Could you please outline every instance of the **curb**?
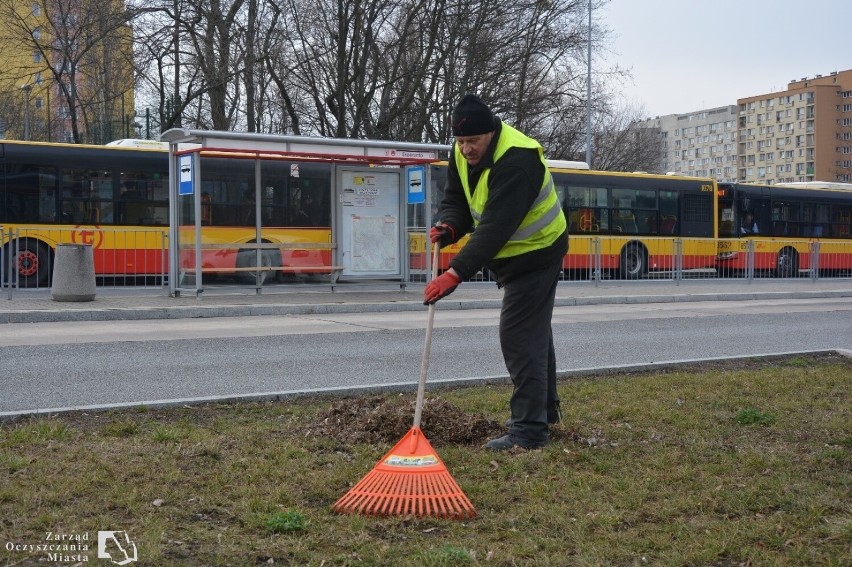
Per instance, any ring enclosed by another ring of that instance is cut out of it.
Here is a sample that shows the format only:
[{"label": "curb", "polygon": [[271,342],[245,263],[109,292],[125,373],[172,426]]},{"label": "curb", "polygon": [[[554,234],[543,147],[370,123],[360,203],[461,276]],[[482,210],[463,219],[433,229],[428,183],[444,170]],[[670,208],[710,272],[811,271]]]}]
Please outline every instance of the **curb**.
[{"label": "curb", "polygon": [[[260,316],[319,315],[347,313],[382,313],[423,310],[421,301],[405,301],[379,302],[245,305],[205,305],[162,307],[141,307],[137,306],[83,309],[61,309],[57,310],[31,309],[0,311],[0,324],[90,321],[145,320]],[[687,293],[672,295],[644,295],[557,297],[554,303],[556,307],[598,305],[667,303],[713,301],[726,301],[831,298],[852,297],[852,290],[838,290],[774,292]],[[448,298],[437,304],[440,310],[497,309],[501,307],[501,299],[454,300]]]},{"label": "curb", "polygon": [[[27,410],[0,413],[0,423],[28,417],[47,416],[79,412],[104,412],[137,408],[158,409],[208,404],[221,404],[255,402],[276,402],[311,396],[322,396],[339,397],[404,393],[416,391],[418,385],[416,381],[348,387],[324,388],[313,390],[294,390],[247,394],[173,399]],[[852,360],[852,351],[843,349],[788,352],[666,361],[643,364],[595,367],[557,371],[558,381],[608,374],[617,375],[668,369],[684,369],[703,364],[746,359],[781,359],[804,355],[838,355]],[[509,384],[508,375],[429,381],[429,391],[494,384]]]}]

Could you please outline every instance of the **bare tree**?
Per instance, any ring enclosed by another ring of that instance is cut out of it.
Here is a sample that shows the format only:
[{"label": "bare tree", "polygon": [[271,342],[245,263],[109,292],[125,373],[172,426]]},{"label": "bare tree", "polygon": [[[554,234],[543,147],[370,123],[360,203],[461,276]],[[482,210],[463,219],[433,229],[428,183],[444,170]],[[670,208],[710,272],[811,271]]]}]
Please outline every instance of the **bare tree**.
[{"label": "bare tree", "polygon": [[[185,122],[194,127],[335,136],[438,142],[451,140],[448,121],[454,102],[469,91],[482,95],[502,118],[543,142],[549,157],[575,159],[583,147],[588,3],[577,0],[503,2],[499,0],[187,0],[159,0],[153,5],[134,0],[141,9],[135,23],[140,94],[147,104],[157,107],[162,129]],[[594,92],[594,113],[607,112],[610,95],[599,70]],[[607,31],[595,24],[593,49],[605,46]],[[607,0],[595,0],[596,7]]]},{"label": "bare tree", "polygon": [[[1,40],[9,53],[21,53],[21,58],[0,70],[0,84],[7,99],[23,85],[29,85],[27,92],[42,100],[45,111],[33,122],[40,140],[63,136],[67,130],[74,142],[101,142],[123,131],[127,111],[133,108],[133,76],[127,70],[131,56],[131,31],[127,24],[130,17],[122,2],[112,1],[98,3],[81,0],[51,0],[47,2],[24,3],[14,0],[0,0],[0,17],[4,22]],[[53,137],[52,130],[60,134]]]},{"label": "bare tree", "polygon": [[661,130],[642,126],[643,110],[628,106],[621,106],[596,115],[597,119],[594,127],[592,168],[600,170],[617,171],[641,171],[661,173],[663,165],[663,140]]},{"label": "bare tree", "polygon": [[[71,18],[85,0],[55,0],[64,10],[51,10],[51,40],[38,42],[32,17],[17,0],[0,0],[0,5],[16,33],[7,34],[24,53],[33,45],[51,65],[51,73],[64,101],[75,141],[82,141],[81,130],[92,140],[104,138],[115,116],[128,114],[128,99],[115,93],[130,92],[132,82],[118,70],[129,66],[125,55],[131,36],[125,21],[133,21],[135,83],[142,108],[155,110],[145,129],[159,131],[184,124],[191,127],[437,142],[450,141],[448,121],[454,102],[468,91],[482,95],[502,118],[540,140],[551,158],[576,158],[583,146],[588,3],[578,0],[522,0],[513,3],[491,0],[127,0],[127,11],[116,10],[121,1],[109,1],[86,13],[86,21]],[[628,137],[614,135],[606,81],[600,78],[594,89],[598,162],[615,151],[609,146],[627,143]],[[21,92],[13,87],[0,92],[0,111],[5,104],[8,125],[20,120]],[[17,67],[17,87],[35,72],[30,64]],[[595,51],[605,45],[607,31],[594,24]],[[7,84],[13,84],[14,69],[6,69]]]},{"label": "bare tree", "polygon": [[[241,97],[244,87],[241,79],[246,53],[243,43],[247,27],[243,0],[233,2],[190,0],[160,0],[154,3],[142,0],[134,0],[138,5],[135,27],[136,56],[135,66],[140,89],[142,107],[155,107],[161,131],[184,124],[185,120],[192,127],[223,129],[230,129],[236,126],[245,104]],[[251,0],[256,8],[258,0]]]},{"label": "bare tree", "polygon": [[575,1],[505,3],[498,0],[289,0],[279,27],[272,30],[276,37],[268,62],[293,124],[324,135],[372,137],[446,142],[450,136],[446,121],[454,101],[470,90],[481,94],[518,126],[550,135],[563,122],[566,112],[573,114],[583,90],[582,74],[572,71],[580,64],[577,58],[586,36],[579,31],[585,6]]}]

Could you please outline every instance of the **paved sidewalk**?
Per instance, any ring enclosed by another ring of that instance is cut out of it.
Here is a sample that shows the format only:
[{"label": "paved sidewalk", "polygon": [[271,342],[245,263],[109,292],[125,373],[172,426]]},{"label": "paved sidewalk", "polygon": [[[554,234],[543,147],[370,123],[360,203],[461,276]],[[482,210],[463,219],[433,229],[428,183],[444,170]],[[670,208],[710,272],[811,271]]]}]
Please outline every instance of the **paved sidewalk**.
[{"label": "paved sidewalk", "polygon": [[[270,286],[259,295],[251,288],[211,288],[197,298],[193,295],[170,298],[165,290],[157,288],[98,288],[94,302],[56,302],[51,297],[50,290],[14,290],[10,300],[6,288],[0,296],[0,323],[113,320],[162,319],[294,314],[408,311],[424,309],[422,302],[423,284],[408,284],[403,291],[398,282],[339,283],[333,292],[327,284],[305,284]],[[852,297],[852,278],[812,280],[807,279],[785,280],[687,280],[677,283],[670,281],[608,282],[560,282],[555,303],[560,306],[622,303],[666,303],[688,301],[707,301]],[[492,283],[469,282],[461,285],[452,295],[438,303],[439,309],[499,308],[502,292]]]}]

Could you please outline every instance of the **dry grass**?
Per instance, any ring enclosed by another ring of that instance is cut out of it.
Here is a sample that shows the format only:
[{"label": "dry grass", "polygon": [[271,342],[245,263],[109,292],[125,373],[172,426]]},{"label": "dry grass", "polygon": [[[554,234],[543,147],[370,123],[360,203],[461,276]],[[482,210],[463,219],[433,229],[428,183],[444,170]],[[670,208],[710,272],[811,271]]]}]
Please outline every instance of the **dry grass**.
[{"label": "dry grass", "polygon": [[480,445],[506,419],[507,386],[487,386],[432,394],[423,421],[425,433],[480,514],[470,522],[407,518],[378,519],[335,515],[330,506],[374,466],[378,458],[410,428],[412,396],[342,400],[325,399],[56,416],[0,425],[0,564],[44,565],[48,554],[20,546],[45,544],[46,533],[88,534],[88,561],[98,565],[95,553],[97,530],[125,530],[138,547],[138,565],[576,565],[852,565],[852,509],[849,502],[852,465],[852,364],[843,358],[797,358],[771,361],[754,360],[690,370],[575,379],[559,385],[566,421],[555,429],[554,442],[543,450],[505,454],[487,453]]}]

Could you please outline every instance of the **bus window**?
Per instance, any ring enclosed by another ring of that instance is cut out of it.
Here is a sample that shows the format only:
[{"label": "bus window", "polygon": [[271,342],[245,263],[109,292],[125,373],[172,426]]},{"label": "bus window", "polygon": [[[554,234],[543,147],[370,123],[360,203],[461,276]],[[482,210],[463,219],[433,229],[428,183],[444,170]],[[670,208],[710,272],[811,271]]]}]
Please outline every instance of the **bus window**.
[{"label": "bus window", "polygon": [[741,215],[740,230],[740,234],[749,235],[759,234],[760,230],[754,211],[750,209],[743,211]]},{"label": "bus window", "polygon": [[309,227],[315,225],[314,210],[315,208],[310,189],[310,181],[304,182],[300,180],[300,183],[294,184],[291,190],[290,225],[300,227]]},{"label": "bus window", "polygon": [[730,200],[724,203],[720,201],[719,206],[719,236],[723,238],[737,236],[735,229],[736,225],[734,221],[734,213],[733,204]]},{"label": "bus window", "polygon": [[256,209],[257,211],[255,194],[256,192],[254,187],[244,187],[242,194],[242,198],[238,207],[238,215],[236,225],[240,226],[255,227],[257,223],[256,218]]},{"label": "bus window", "polygon": [[809,237],[813,236],[813,222],[815,215],[814,205],[811,203],[804,203],[802,207],[802,216],[801,235],[804,237]]},{"label": "bus window", "polygon": [[87,170],[63,169],[61,175],[61,222],[73,224],[97,224],[113,222],[114,203],[112,177],[111,172],[105,172],[101,170]]},{"label": "bus window", "polygon": [[601,208],[582,208],[577,211],[578,225],[578,229],[580,233],[596,233],[607,232],[609,225],[609,210]]},{"label": "bus window", "polygon": [[118,212],[116,222],[120,224],[167,225],[169,221],[168,216],[168,195],[167,176],[157,172],[128,170],[120,174],[120,192],[117,207]]},{"label": "bus window", "polygon": [[201,216],[200,221],[203,226],[209,226],[212,221],[212,211],[211,198],[209,193],[203,192],[201,195]]},{"label": "bus window", "polygon": [[800,220],[798,203],[782,201],[775,201],[772,206],[772,236],[799,236],[799,224]]},{"label": "bus window", "polygon": [[656,213],[656,192],[652,190],[618,189],[612,189],[613,208],[611,212],[612,229],[613,233],[646,234],[658,231]]},{"label": "bus window", "polygon": [[819,204],[807,202],[803,204],[801,234],[804,237],[817,237],[828,236],[829,232],[828,227],[829,207],[825,204]]},{"label": "bus window", "polygon": [[600,233],[609,231],[609,216],[607,208],[607,190],[604,188],[567,186],[567,196],[569,232],[580,233]]},{"label": "bus window", "polygon": [[439,220],[437,216],[440,209],[440,205],[445,193],[448,181],[447,176],[448,166],[433,165],[431,169],[431,193],[432,209],[430,219],[430,226]]},{"label": "bus window", "polygon": [[[255,166],[253,161],[203,157],[201,161],[201,192],[209,195],[210,202],[209,215],[212,226],[256,226],[255,187]],[[181,208],[185,221],[192,224],[192,204],[189,200],[186,207]]]},{"label": "bus window", "polygon": [[289,179],[288,191],[290,220],[292,226],[309,227],[331,227],[331,199],[330,170],[327,166],[320,164],[311,164],[312,167],[302,167],[300,178],[293,177]]},{"label": "bus window", "polygon": [[44,222],[51,223],[56,222],[57,199],[56,188],[56,172],[55,168],[49,167],[40,167],[38,175],[39,199],[39,222]]},{"label": "bus window", "polygon": [[659,198],[659,222],[660,220],[659,234],[666,235],[678,234],[680,229],[678,225],[678,201],[679,193],[672,191],[660,191],[658,196]]},{"label": "bus window", "polygon": [[638,225],[633,210],[629,209],[611,209],[611,225],[613,234],[614,233],[638,234]]},{"label": "bus window", "polygon": [[56,168],[31,165],[9,164],[6,170],[5,198],[0,198],[0,202],[3,206],[0,212],[0,222],[56,222]]},{"label": "bus window", "polygon": [[839,238],[849,238],[852,234],[852,206],[842,206],[838,205],[834,207],[834,217],[832,220],[832,236]]},{"label": "bus window", "polygon": [[[292,162],[268,162],[261,163],[261,204],[261,227],[284,226],[311,227],[331,227],[331,167],[327,164],[300,163],[296,168]],[[256,195],[254,162],[249,160],[231,160],[216,158],[202,158],[202,193],[207,195],[202,218],[216,226],[256,226]]]},{"label": "bus window", "polygon": [[266,161],[260,162],[261,174],[261,227],[281,227],[289,225],[289,210],[291,206],[288,196],[288,183],[291,173],[295,173],[298,169],[292,171],[290,162]]}]

